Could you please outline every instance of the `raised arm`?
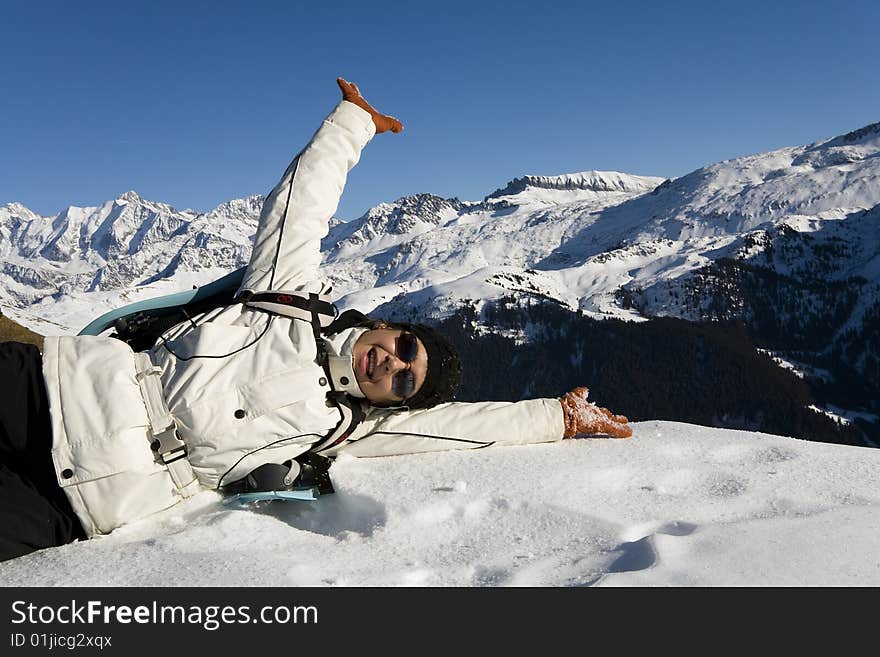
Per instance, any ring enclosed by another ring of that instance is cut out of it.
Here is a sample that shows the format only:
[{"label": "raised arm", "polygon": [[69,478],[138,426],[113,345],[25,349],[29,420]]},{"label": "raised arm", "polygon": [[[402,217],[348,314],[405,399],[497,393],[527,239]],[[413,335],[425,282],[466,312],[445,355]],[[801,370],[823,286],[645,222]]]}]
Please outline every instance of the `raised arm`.
[{"label": "raised arm", "polygon": [[355,86],[340,77],[337,81],[344,98],[324,121],[305,148],[295,157],[276,186],[265,200],[256,234],[252,255],[239,291],[253,291],[295,289],[316,279],[320,260],[320,240],[327,234],[329,221],[337,207],[349,172],[359,160],[361,151],[375,134],[387,131],[400,132],[402,125],[397,120],[379,113],[364,100]]}]

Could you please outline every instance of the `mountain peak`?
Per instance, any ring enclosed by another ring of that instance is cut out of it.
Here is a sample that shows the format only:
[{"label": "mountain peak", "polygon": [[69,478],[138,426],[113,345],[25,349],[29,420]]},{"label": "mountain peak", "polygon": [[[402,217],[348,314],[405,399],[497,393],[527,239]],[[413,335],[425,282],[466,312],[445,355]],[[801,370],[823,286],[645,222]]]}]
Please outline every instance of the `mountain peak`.
[{"label": "mountain peak", "polygon": [[143,200],[135,190],[129,190],[118,196],[116,200],[119,201],[138,202]]},{"label": "mountain peak", "polygon": [[21,203],[17,202],[10,202],[4,206],[11,214],[26,217],[33,217],[38,215]]},{"label": "mountain peak", "polygon": [[843,142],[850,143],[858,141],[866,138],[873,138],[880,137],[880,121],[866,126],[860,129],[853,131],[841,136],[840,138]]},{"label": "mountain peak", "polygon": [[504,187],[493,192],[485,198],[488,199],[514,195],[522,192],[529,188],[561,190],[579,190],[599,192],[649,192],[663,182],[665,178],[640,176],[612,171],[593,171],[587,171],[550,176],[528,175],[519,178],[515,178]]}]

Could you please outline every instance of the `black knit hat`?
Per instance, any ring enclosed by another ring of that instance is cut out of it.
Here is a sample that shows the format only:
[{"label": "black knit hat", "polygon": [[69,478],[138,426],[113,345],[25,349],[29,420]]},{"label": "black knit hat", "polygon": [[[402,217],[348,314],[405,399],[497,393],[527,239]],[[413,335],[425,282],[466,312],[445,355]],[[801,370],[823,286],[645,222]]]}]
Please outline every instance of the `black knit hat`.
[{"label": "black knit hat", "polygon": [[399,323],[395,322],[393,326],[412,333],[421,341],[427,351],[427,369],[424,381],[418,392],[403,403],[410,408],[430,408],[438,404],[452,401],[461,383],[462,367],[458,353],[448,340],[430,327],[421,324]]}]

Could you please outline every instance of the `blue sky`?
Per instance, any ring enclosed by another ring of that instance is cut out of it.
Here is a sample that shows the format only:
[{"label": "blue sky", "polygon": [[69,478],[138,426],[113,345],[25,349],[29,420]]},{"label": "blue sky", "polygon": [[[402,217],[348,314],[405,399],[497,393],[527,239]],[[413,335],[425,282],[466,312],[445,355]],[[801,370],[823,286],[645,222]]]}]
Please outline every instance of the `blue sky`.
[{"label": "blue sky", "polygon": [[268,191],[338,98],[337,75],[357,82],[369,101],[405,122],[404,133],[380,135],[368,146],[350,179],[336,215],[352,220],[377,203],[422,191],[476,201],[518,175],[549,175],[593,169],[672,177],[723,159],[821,140],[880,120],[879,37],[880,3],[876,2],[578,2],[408,2],[404,3],[215,1],[39,2],[8,0],[2,4],[2,54],[0,68],[0,204],[17,201],[42,214],[55,214],[68,205],[96,205],[129,190],[176,207],[207,210],[226,200]]}]

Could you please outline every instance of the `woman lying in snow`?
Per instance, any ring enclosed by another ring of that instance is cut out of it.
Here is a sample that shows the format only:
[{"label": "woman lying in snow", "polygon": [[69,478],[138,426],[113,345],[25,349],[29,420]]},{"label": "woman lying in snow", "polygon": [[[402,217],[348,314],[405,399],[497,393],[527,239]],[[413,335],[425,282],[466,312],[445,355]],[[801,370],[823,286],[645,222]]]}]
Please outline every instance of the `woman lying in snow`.
[{"label": "woman lying in snow", "polygon": [[551,441],[599,433],[621,438],[632,436],[626,419],[587,401],[587,388],[578,388],[557,399],[466,403],[453,401],[462,374],[458,355],[446,339],[425,325],[375,322],[351,310],[331,322],[321,311],[333,307],[321,296],[330,286],[319,278],[320,247],[350,171],[373,134],[402,131],[402,123],[371,108],[355,85],[339,78],[343,98],[288,168],[264,203],[251,258],[234,303],[219,307],[165,331],[150,350],[136,353],[125,342],[109,337],[81,336],[47,337],[42,356],[35,347],[16,343],[0,344],[0,455],[0,559],[12,558],[35,550],[108,533],[124,524],[161,511],[202,490],[238,491],[271,490],[297,484],[304,454],[332,458],[342,452],[363,457]]}]

